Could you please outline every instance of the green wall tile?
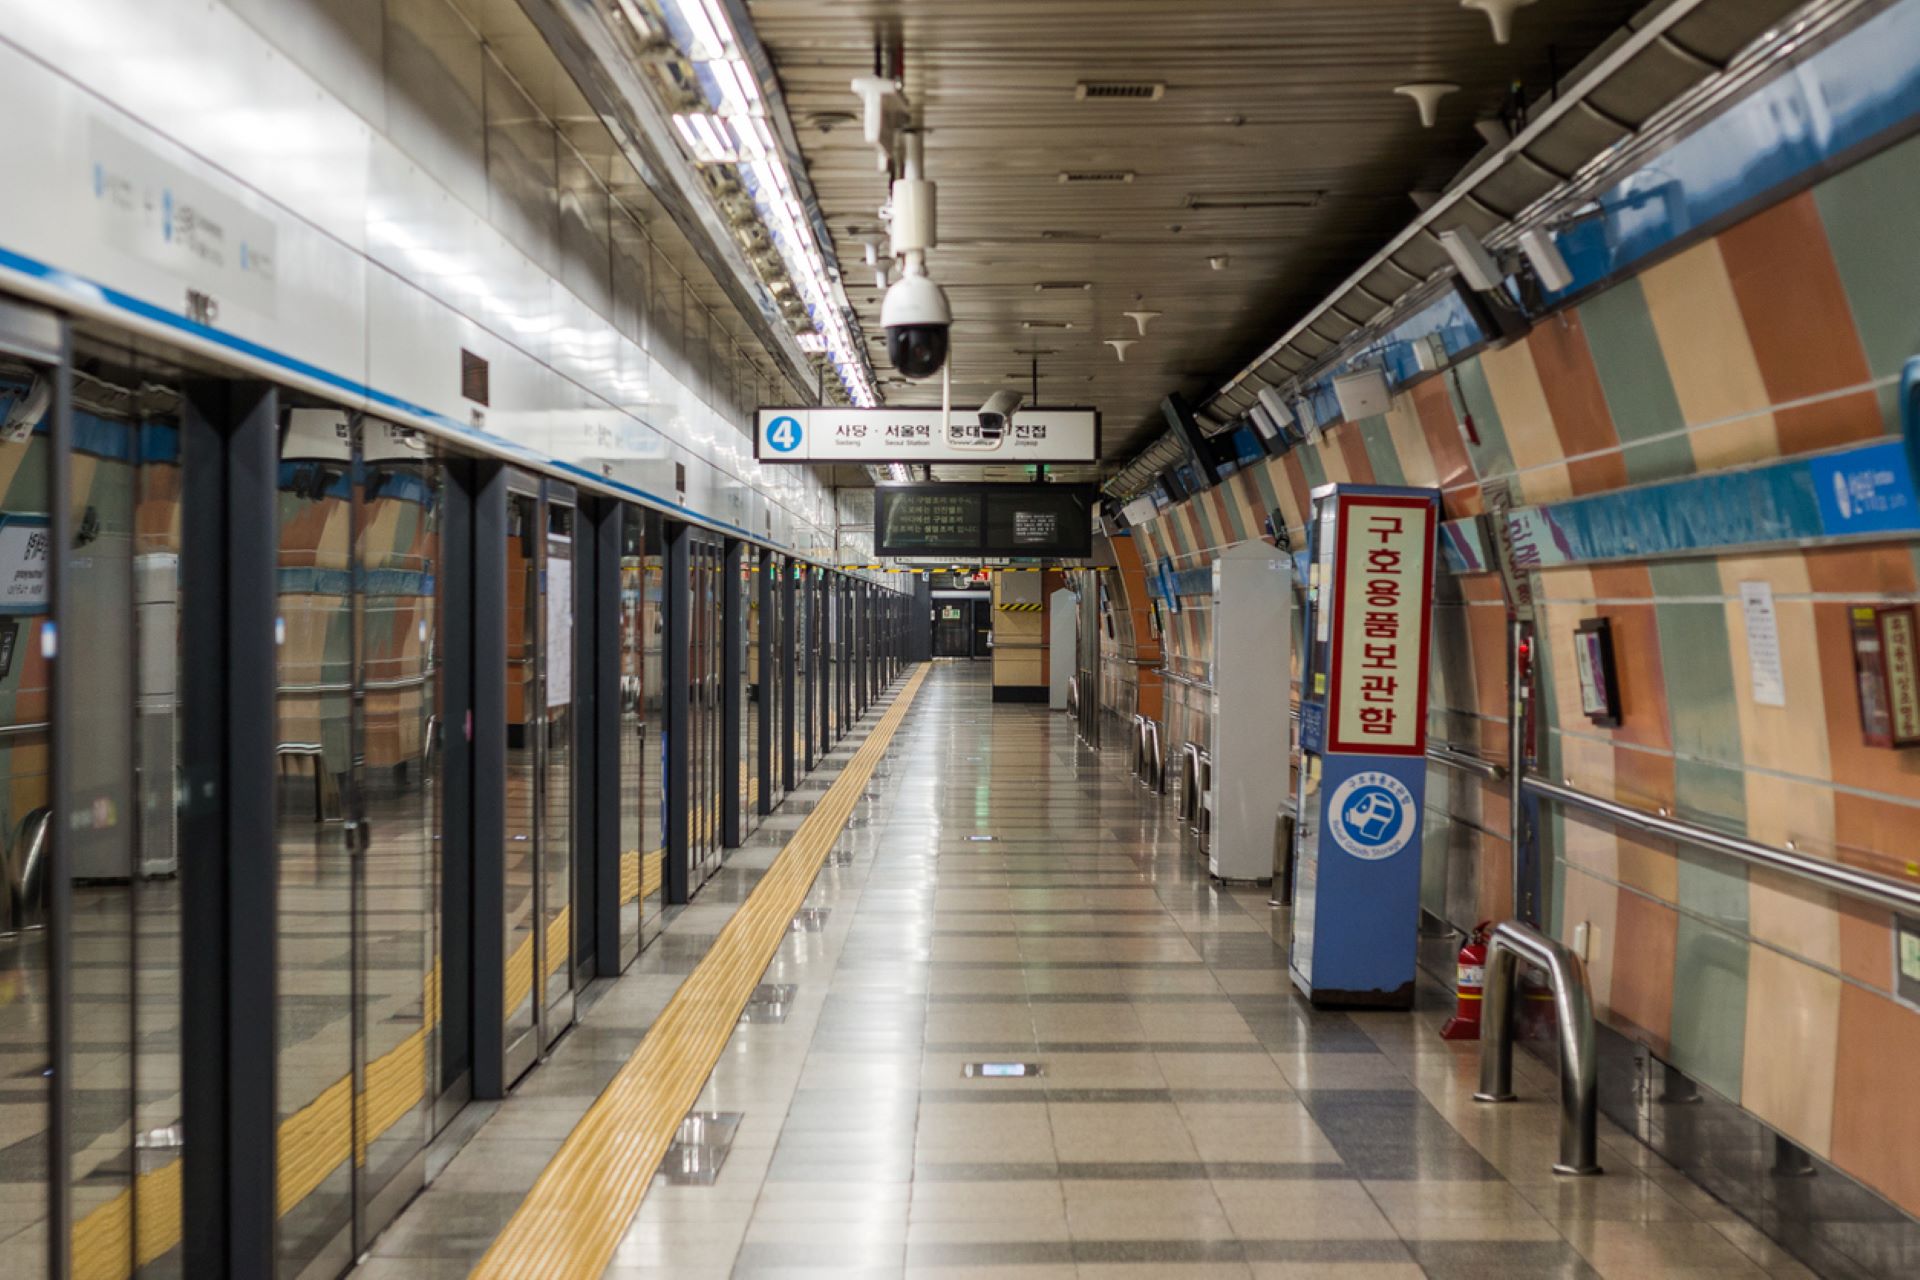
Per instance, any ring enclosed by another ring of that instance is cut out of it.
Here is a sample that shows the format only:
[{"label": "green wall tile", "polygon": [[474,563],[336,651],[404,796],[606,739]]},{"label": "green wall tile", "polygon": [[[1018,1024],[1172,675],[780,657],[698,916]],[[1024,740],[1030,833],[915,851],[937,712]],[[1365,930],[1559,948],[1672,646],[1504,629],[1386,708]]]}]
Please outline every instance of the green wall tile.
[{"label": "green wall tile", "polygon": [[1327,483],[1327,474],[1319,456],[1319,448],[1310,445],[1296,449],[1295,454],[1300,460],[1307,483],[1309,492]]},{"label": "green wall tile", "polygon": [[[1709,563],[1683,562],[1652,568],[1661,655],[1674,751],[1736,766],[1743,758],[1728,631],[1718,575]],[[1673,596],[1710,596],[1714,603],[1675,603]],[[1622,679],[1632,679],[1631,672],[1622,672]]]},{"label": "green wall tile", "polygon": [[[1813,193],[1872,373],[1878,377],[1897,373],[1907,358],[1920,351],[1920,253],[1914,252],[1914,211],[1920,208],[1920,137],[1904,142],[1826,180]],[[1883,407],[1889,431],[1898,423],[1896,387],[1883,389]]]},{"label": "green wall tile", "polygon": [[1747,983],[1747,946],[1739,937],[1683,914],[1678,919],[1671,1039],[1674,1065],[1693,1078],[1732,1101],[1740,1101]]},{"label": "green wall tile", "polygon": [[1449,395],[1453,398],[1456,416],[1471,413],[1480,443],[1474,446],[1462,430],[1461,436],[1477,476],[1483,478],[1511,475],[1516,469],[1505,430],[1479,358],[1475,357],[1455,367],[1457,383],[1449,376]]},{"label": "green wall tile", "polygon": [[1406,485],[1405,473],[1384,416],[1375,416],[1362,420],[1357,424],[1368,456],[1371,462],[1377,483],[1385,485]]},{"label": "green wall tile", "polygon": [[1692,473],[1694,466],[1691,447],[1683,435],[1641,445],[1635,442],[1682,429],[1684,420],[1639,280],[1629,278],[1580,306],[1580,319],[1622,446],[1629,482],[1642,483]]},{"label": "green wall tile", "polygon": [[[1749,916],[1748,882],[1745,866],[1726,857],[1678,848],[1678,902],[1681,907],[1735,931],[1745,932]],[[1682,758],[1676,761],[1676,816],[1733,833],[1745,832],[1745,776],[1743,771]]]}]

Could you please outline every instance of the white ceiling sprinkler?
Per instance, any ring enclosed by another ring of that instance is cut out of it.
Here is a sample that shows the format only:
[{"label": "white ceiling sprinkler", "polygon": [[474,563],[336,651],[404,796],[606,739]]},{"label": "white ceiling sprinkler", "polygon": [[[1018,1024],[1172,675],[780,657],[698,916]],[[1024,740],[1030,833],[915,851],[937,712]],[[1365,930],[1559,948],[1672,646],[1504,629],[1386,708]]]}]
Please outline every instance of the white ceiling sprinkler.
[{"label": "white ceiling sprinkler", "polygon": [[1122,313],[1135,321],[1140,336],[1144,337],[1150,321],[1161,316],[1162,312],[1151,310],[1130,310]]},{"label": "white ceiling sprinkler", "polygon": [[1459,90],[1459,84],[1447,82],[1420,82],[1396,86],[1395,93],[1412,99],[1417,106],[1423,127],[1432,128],[1436,122],[1438,106],[1442,98]]},{"label": "white ceiling sprinkler", "polygon": [[1461,0],[1462,8],[1480,10],[1488,15],[1495,42],[1502,45],[1509,43],[1512,34],[1513,16],[1517,9],[1533,4],[1536,0]]},{"label": "white ceiling sprinkler", "polygon": [[1106,339],[1105,344],[1113,348],[1120,363],[1125,363],[1127,350],[1132,346],[1137,344],[1138,339]]}]

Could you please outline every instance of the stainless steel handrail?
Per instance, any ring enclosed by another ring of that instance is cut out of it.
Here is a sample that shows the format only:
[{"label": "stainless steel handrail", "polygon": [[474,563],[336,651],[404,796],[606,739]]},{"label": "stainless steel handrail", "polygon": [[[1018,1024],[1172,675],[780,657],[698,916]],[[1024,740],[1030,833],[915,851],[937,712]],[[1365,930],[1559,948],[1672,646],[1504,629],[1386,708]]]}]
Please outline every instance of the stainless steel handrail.
[{"label": "stainless steel handrail", "polygon": [[51,728],[50,722],[23,722],[15,724],[0,725],[0,738],[12,736],[46,732]]},{"label": "stainless steel handrail", "polygon": [[1514,995],[1517,959],[1523,959],[1547,971],[1552,988],[1560,1049],[1560,1112],[1559,1157],[1552,1170],[1563,1175],[1593,1175],[1602,1172],[1597,1162],[1597,1060],[1594,1023],[1583,964],[1571,950],[1522,922],[1509,920],[1495,926],[1489,938],[1485,972],[1480,1087],[1473,1097],[1477,1102],[1512,1102],[1512,1062]]},{"label": "stainless steel handrail", "polygon": [[[1430,741],[1425,752],[1428,761],[1471,773],[1491,781],[1504,781],[1509,775],[1507,767],[1473,753],[1464,751],[1450,744],[1436,741]],[[1297,706],[1289,708],[1289,721],[1297,723],[1301,716]]]},{"label": "stainless steel handrail", "polygon": [[[276,689],[277,695],[297,694],[301,695],[351,693],[355,686],[350,682],[327,682],[321,683],[280,685]],[[363,691],[389,691],[420,687],[428,683],[432,675],[415,676],[363,681],[360,687]]]},{"label": "stainless steel handrail", "polygon": [[1157,668],[1154,672],[1163,678],[1184,686],[1210,693],[1215,691],[1213,685],[1209,682],[1185,675],[1163,668]]},{"label": "stainless steel handrail", "polygon": [[1507,778],[1509,772],[1505,766],[1472,753],[1465,752],[1447,743],[1430,742],[1426,750],[1426,757],[1429,761],[1462,771],[1474,774],[1490,781],[1501,781]]},{"label": "stainless steel handrail", "polygon": [[1814,857],[1794,850],[1779,848],[1589,794],[1530,775],[1523,781],[1524,790],[1539,797],[1593,813],[1638,830],[1800,878],[1854,898],[1908,913],[1920,914],[1920,885]]}]

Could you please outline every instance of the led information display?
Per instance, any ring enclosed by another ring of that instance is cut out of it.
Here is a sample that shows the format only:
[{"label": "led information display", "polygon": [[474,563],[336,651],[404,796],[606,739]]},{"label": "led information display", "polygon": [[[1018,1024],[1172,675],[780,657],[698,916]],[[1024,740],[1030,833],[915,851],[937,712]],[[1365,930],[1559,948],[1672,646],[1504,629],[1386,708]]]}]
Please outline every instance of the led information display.
[{"label": "led information display", "polygon": [[1092,486],[1039,484],[935,484],[883,485],[876,489],[876,552],[890,557],[946,553],[1039,558],[1084,558],[1091,553],[1092,514],[1095,496]]}]

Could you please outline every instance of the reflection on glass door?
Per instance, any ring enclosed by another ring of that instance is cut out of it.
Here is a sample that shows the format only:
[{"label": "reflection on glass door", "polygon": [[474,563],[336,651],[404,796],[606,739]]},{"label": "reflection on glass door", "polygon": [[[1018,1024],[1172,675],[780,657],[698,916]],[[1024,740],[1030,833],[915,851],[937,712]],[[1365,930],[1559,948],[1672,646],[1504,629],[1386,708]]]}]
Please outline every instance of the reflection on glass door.
[{"label": "reflection on glass door", "polygon": [[794,717],[790,727],[795,761],[796,783],[799,774],[811,769],[813,756],[812,718],[815,680],[812,653],[812,612],[810,606],[810,582],[807,568],[794,564],[789,570],[795,580],[791,598],[794,612],[792,657],[794,683]]},{"label": "reflection on glass door", "polygon": [[442,473],[425,440],[406,429],[328,408],[293,408],[282,422],[279,478],[278,719],[279,995],[279,1273],[291,1276],[348,1262],[420,1187],[437,1086],[439,814],[437,668]]},{"label": "reflection on glass door", "polygon": [[506,534],[507,604],[507,765],[505,893],[503,907],[505,1080],[515,1080],[572,1022],[574,994],[572,891],[574,742],[573,535],[577,514],[569,498],[542,500],[540,480],[510,472]]},{"label": "reflection on glass door", "polygon": [[379,420],[362,419],[355,515],[355,580],[359,585],[360,732],[357,818],[362,833],[356,958],[359,1054],[355,1146],[360,1182],[357,1254],[423,1184],[423,1158],[439,1093],[439,892],[442,824],[439,583],[444,579],[442,471],[424,436]]},{"label": "reflection on glass door", "polygon": [[621,835],[620,964],[626,966],[659,928],[664,846],[659,793],[664,768],[657,754],[660,742],[660,697],[659,568],[656,537],[649,539],[646,512],[628,506],[622,510],[620,578],[620,829]]},{"label": "reflection on glass door", "polygon": [[666,679],[665,593],[666,575],[664,527],[658,515],[633,511],[628,514],[646,520],[642,554],[642,686],[641,725],[644,754],[640,817],[641,881],[641,944],[645,947],[658,933],[663,923],[665,850],[667,842],[667,810],[665,800],[668,690]]},{"label": "reflection on glass door", "polygon": [[539,709],[538,651],[540,519],[538,493],[514,491],[508,493],[505,555],[507,588],[506,631],[506,774],[503,924],[505,1081],[511,1082],[534,1061],[535,995],[536,857]]},{"label": "reflection on glass door", "polygon": [[724,635],[722,619],[724,555],[719,543],[701,539],[694,541],[690,561],[692,572],[691,652],[689,666],[692,679],[689,702],[695,728],[690,809],[690,860],[695,885],[711,877],[721,866],[721,817],[726,798],[722,796],[724,733],[721,689]]},{"label": "reflection on glass door", "polygon": [[550,1045],[572,1021],[575,972],[571,905],[573,892],[574,736],[573,532],[577,513],[572,506],[550,501],[547,506],[545,561],[541,575],[545,599],[541,653],[543,676],[541,790],[543,820],[535,849],[540,863],[540,968],[543,990],[540,1012],[542,1046]]},{"label": "reflection on glass door", "polygon": [[353,977],[355,893],[349,819],[353,802],[355,649],[353,447],[347,413],[334,408],[290,409],[282,425],[278,488],[277,753],[278,939],[277,1059],[281,1225],[278,1233],[279,1275],[295,1276],[322,1258],[343,1263],[350,1257],[353,1208],[351,1084],[355,1071]]},{"label": "reflection on glass door", "polygon": [[37,566],[39,588],[0,608],[0,764],[6,786],[0,788],[0,859],[4,859],[4,884],[0,884],[0,981],[12,994],[0,1004],[0,1038],[10,1061],[8,1088],[0,1096],[0,1117],[11,1144],[18,1144],[20,1157],[0,1165],[0,1189],[7,1197],[12,1235],[7,1242],[7,1264],[37,1275],[46,1268],[46,1221],[51,1192],[45,1151],[50,1119],[52,1039],[50,1034],[48,904],[50,794],[49,667],[40,654],[39,629],[52,610],[47,591],[52,370],[9,357],[0,358],[0,405],[6,429],[0,436],[0,549],[9,578],[25,581]]}]

